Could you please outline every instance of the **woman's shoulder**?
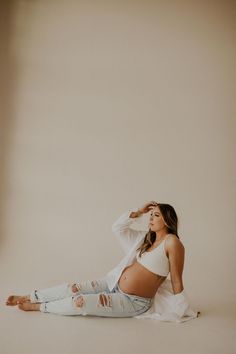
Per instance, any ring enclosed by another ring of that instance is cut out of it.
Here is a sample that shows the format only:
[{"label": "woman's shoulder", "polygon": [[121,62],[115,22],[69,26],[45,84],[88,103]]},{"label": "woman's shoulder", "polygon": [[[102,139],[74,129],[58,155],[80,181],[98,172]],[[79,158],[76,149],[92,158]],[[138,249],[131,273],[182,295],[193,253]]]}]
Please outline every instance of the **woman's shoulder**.
[{"label": "woman's shoulder", "polygon": [[179,238],[176,234],[170,233],[168,235],[167,233],[166,240],[166,244],[173,247],[177,247],[179,246],[184,248],[184,246],[181,240],[180,239],[180,235]]},{"label": "woman's shoulder", "polygon": [[[179,235],[177,236],[176,234],[172,233],[168,233],[166,236],[166,238],[175,238],[179,240],[180,236]],[[178,236],[179,236],[179,237],[178,238]]]}]

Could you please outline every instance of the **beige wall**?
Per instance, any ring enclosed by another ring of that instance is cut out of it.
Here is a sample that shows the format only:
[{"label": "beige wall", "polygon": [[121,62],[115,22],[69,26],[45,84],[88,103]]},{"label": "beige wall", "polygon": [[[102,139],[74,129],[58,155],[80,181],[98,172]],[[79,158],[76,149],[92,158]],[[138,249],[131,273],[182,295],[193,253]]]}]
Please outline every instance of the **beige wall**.
[{"label": "beige wall", "polygon": [[2,99],[1,134],[1,245],[0,270],[6,294],[13,291],[27,292],[34,287],[45,287],[63,282],[100,277],[117,264],[123,254],[112,234],[111,225],[120,214],[132,206],[140,206],[151,199],[172,204],[175,208],[180,220],[179,233],[186,250],[184,277],[185,288],[194,304],[221,303],[227,297],[228,302],[236,295],[235,276],[235,95],[235,7],[231,1],[178,1],[172,3],[161,1],[36,1],[16,1],[5,7],[5,22],[2,40],[5,45],[2,61],[1,95]]}]

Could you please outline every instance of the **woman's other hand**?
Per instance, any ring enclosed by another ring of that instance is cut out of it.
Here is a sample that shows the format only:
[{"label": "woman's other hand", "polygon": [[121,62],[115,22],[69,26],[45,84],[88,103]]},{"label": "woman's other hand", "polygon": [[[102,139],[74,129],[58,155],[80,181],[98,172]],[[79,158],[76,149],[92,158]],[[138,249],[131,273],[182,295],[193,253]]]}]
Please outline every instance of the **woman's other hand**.
[{"label": "woman's other hand", "polygon": [[144,214],[148,212],[154,208],[154,207],[158,205],[158,203],[154,201],[151,201],[145,204],[144,205],[142,208],[139,208],[140,213],[143,213]]}]

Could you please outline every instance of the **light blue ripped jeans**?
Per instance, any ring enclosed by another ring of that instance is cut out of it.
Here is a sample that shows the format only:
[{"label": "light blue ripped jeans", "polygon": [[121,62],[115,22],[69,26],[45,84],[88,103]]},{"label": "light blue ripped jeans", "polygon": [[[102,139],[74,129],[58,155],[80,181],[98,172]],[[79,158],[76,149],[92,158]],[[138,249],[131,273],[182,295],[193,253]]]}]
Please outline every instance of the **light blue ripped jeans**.
[{"label": "light blue ripped jeans", "polygon": [[132,295],[122,292],[118,284],[110,291],[104,278],[101,278],[93,281],[88,280],[78,283],[71,284],[67,283],[45,289],[32,291],[30,295],[30,299],[32,303],[41,303],[40,308],[41,312],[58,314],[61,315],[87,315],[107,317],[132,317],[145,312],[150,308],[153,298],[149,298]]}]

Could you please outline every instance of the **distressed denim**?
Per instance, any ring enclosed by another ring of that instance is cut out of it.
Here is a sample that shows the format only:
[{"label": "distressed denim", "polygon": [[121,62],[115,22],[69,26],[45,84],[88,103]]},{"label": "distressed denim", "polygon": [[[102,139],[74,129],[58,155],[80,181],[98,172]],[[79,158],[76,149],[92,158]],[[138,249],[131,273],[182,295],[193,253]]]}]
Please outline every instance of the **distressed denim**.
[{"label": "distressed denim", "polygon": [[[41,303],[40,308],[41,312],[58,314],[59,315],[87,315],[107,317],[132,317],[145,312],[152,306],[153,298],[142,297],[125,293],[121,290],[118,284],[110,291],[106,282],[103,278],[92,281],[88,280],[74,284],[64,283],[60,285],[40,290],[34,290],[30,295],[30,299],[32,303]],[[76,290],[72,290],[72,285],[76,286]]]}]

